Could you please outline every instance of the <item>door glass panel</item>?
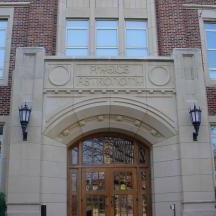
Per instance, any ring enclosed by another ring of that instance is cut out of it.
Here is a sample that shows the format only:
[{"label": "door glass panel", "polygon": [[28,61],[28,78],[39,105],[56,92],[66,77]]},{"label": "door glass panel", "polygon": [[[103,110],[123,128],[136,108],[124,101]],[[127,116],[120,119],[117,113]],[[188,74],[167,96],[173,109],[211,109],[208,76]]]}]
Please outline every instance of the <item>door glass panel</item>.
[{"label": "door glass panel", "polygon": [[147,216],[147,199],[145,195],[143,195],[142,198],[142,216]]},{"label": "door glass panel", "polygon": [[144,147],[140,146],[139,149],[139,160],[140,164],[145,164],[146,162],[146,149]]},{"label": "door glass panel", "polygon": [[104,190],[105,188],[105,177],[104,172],[86,172],[86,191],[95,191]]},{"label": "door glass panel", "polygon": [[134,212],[133,200],[133,196],[131,195],[115,195],[114,198],[114,215],[117,216],[134,216],[133,212]]},{"label": "door glass panel", "polygon": [[92,196],[87,196],[86,201],[86,216],[103,216],[107,215],[105,213],[105,196],[99,196],[101,195],[95,196],[97,195],[90,195]]},{"label": "door glass panel", "polygon": [[114,177],[114,190],[118,190],[125,191],[123,190],[133,189],[133,181],[132,172],[115,172]]},{"label": "door glass panel", "polygon": [[146,172],[147,171],[143,170],[141,172],[141,179],[142,191],[146,191],[146,187],[147,177]]},{"label": "door glass panel", "polygon": [[71,176],[72,180],[72,192],[76,192],[77,190],[77,173],[73,172],[72,172]]}]

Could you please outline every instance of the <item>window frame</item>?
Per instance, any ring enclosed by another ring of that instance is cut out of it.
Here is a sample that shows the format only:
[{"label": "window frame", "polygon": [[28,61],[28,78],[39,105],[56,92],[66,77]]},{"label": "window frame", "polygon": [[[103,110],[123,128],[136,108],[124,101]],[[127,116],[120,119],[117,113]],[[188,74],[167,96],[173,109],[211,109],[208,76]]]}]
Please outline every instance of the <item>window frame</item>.
[{"label": "window frame", "polygon": [[[65,23],[66,28],[65,37],[65,55],[69,57],[72,56],[80,57],[84,57],[89,56],[89,30],[90,32],[89,27],[89,19],[66,19],[66,25]],[[68,30],[83,30],[87,31],[88,41],[87,46],[70,46],[72,47],[67,46],[68,41],[67,38],[68,34]],[[75,28],[74,26],[74,28],[72,27],[68,28],[67,23],[68,22],[70,21],[76,21],[74,22],[84,21],[88,22],[88,28],[82,27]],[[85,55],[68,55],[66,54],[67,50],[68,49],[75,49],[80,50],[85,49],[87,50],[87,54]]]},{"label": "window frame", "polygon": [[0,77],[0,86],[7,86],[8,84],[9,65],[10,59],[10,55],[11,45],[12,39],[11,41],[12,35],[13,20],[14,8],[0,8],[0,20],[6,20],[8,21],[7,28],[6,36],[5,49],[4,66],[3,73],[3,75],[4,76]]},{"label": "window frame", "polygon": [[[125,35],[125,41],[124,45],[125,55],[127,57],[135,57],[133,58],[148,57],[149,55],[149,51],[148,34],[148,20],[144,19],[125,19],[125,27],[124,31]],[[128,36],[127,31],[129,30],[144,30],[145,32],[146,39],[145,44],[146,42],[146,47],[128,47],[127,44],[127,34]],[[147,55],[143,56],[135,56],[127,55],[127,50],[129,49],[134,49],[139,50],[143,49],[146,50]],[[127,22],[143,22],[146,26],[146,28],[128,28],[127,26]]]}]

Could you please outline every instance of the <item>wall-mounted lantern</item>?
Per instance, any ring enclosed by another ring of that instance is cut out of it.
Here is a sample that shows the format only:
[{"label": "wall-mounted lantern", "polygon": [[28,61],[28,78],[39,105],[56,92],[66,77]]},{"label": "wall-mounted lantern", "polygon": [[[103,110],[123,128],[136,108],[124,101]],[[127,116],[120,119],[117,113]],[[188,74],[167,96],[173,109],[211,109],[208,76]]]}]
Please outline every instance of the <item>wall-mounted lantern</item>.
[{"label": "wall-mounted lantern", "polygon": [[191,121],[194,127],[195,131],[193,134],[193,140],[196,141],[197,141],[197,140],[199,129],[201,122],[201,112],[202,112],[200,108],[201,107],[197,108],[196,105],[194,105],[194,107],[190,109],[189,114],[190,112]]},{"label": "wall-mounted lantern", "polygon": [[20,123],[22,128],[23,136],[23,141],[27,141],[27,127],[30,119],[31,109],[31,107],[30,109],[26,103],[24,104],[26,105],[19,107],[19,113]]}]

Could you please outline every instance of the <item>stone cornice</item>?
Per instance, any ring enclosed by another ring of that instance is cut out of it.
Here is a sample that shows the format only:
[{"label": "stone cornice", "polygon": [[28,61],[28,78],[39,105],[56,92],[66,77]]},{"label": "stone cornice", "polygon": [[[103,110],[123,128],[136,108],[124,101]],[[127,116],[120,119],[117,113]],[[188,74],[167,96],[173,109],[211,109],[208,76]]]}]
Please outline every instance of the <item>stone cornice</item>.
[{"label": "stone cornice", "polygon": [[183,8],[184,7],[187,9],[216,9],[216,5],[208,5],[194,4],[183,4]]},{"label": "stone cornice", "polygon": [[0,7],[27,7],[31,4],[30,0],[29,2],[0,2]]},{"label": "stone cornice", "polygon": [[141,94],[139,95],[146,94],[152,95],[157,94],[168,95],[172,94],[172,95],[176,93],[175,89],[44,89],[43,92],[45,94],[53,95],[76,94],[114,94]]}]

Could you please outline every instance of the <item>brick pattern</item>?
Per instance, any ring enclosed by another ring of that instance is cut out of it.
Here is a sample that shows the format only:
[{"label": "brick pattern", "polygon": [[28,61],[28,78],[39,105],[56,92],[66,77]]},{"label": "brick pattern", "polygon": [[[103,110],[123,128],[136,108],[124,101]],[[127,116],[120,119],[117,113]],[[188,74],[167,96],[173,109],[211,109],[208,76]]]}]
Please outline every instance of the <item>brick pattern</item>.
[{"label": "brick pattern", "polygon": [[[57,10],[57,0],[35,0],[27,7],[16,7],[14,13],[13,29],[12,36],[11,47],[10,60],[9,77],[7,86],[0,86],[0,115],[9,115],[10,109],[10,101],[11,91],[12,77],[15,65],[16,47],[29,47],[37,46],[45,47],[47,55],[54,55],[55,53],[56,30]],[[0,2],[21,2],[21,0],[0,0]],[[22,2],[29,2],[29,0],[22,0]]]}]

